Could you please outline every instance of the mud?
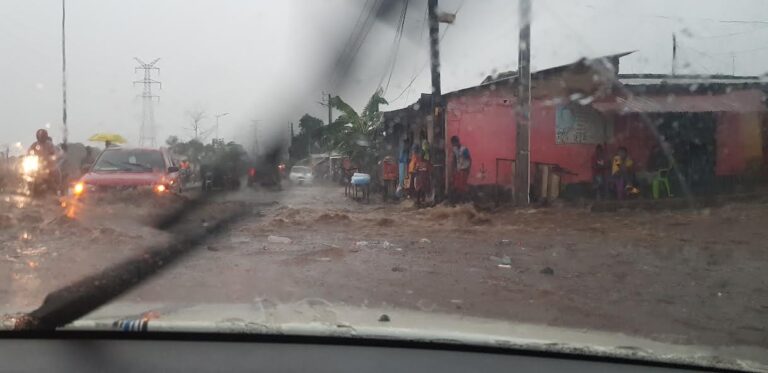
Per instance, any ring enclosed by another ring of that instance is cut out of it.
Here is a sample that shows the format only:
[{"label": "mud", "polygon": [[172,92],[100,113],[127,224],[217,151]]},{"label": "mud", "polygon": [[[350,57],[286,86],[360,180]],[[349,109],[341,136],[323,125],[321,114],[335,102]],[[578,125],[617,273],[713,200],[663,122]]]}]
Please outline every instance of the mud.
[{"label": "mud", "polygon": [[[340,188],[317,186],[272,193],[248,190],[207,207],[211,213],[248,202],[259,212],[235,225],[225,234],[212,239],[180,263],[121,298],[127,302],[246,303],[262,298],[281,303],[313,298],[355,306],[389,306],[577,328],[619,332],[667,342],[768,347],[768,258],[766,254],[768,205],[741,203],[714,208],[676,211],[591,213],[586,208],[509,209],[488,213],[468,206],[417,209],[410,204],[362,204],[346,199]],[[168,233],[154,231],[142,221],[148,213],[158,213],[145,206],[107,205],[82,210],[73,218],[63,218],[58,202],[46,203],[7,198],[2,207],[7,209],[0,234],[5,239],[0,247],[0,299],[18,311],[36,307],[48,291],[137,252],[149,244],[169,239]],[[19,216],[38,213],[43,223],[19,223]],[[268,242],[269,235],[290,238],[290,243]],[[207,222],[198,217],[187,223],[202,226]]]}]

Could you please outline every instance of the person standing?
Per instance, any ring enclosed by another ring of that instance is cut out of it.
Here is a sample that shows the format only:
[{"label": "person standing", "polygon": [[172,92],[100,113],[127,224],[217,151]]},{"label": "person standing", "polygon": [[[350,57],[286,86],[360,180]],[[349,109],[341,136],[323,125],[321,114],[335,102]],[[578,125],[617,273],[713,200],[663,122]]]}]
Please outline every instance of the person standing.
[{"label": "person standing", "polygon": [[462,145],[458,136],[452,136],[450,141],[453,149],[454,159],[453,176],[452,176],[455,199],[462,202],[466,200],[468,196],[468,180],[472,161],[469,149],[466,146]]},{"label": "person standing", "polygon": [[634,178],[634,174],[633,170],[634,166],[634,162],[629,156],[627,148],[622,146],[618,148],[617,154],[613,157],[612,162],[611,174],[616,194],[617,199],[622,200],[627,196],[627,187],[633,185]]},{"label": "person standing", "polygon": [[606,181],[608,166],[608,162],[605,155],[605,151],[603,145],[598,144],[592,157],[591,162],[593,185],[596,195],[596,199],[600,200],[604,198],[606,193]]}]

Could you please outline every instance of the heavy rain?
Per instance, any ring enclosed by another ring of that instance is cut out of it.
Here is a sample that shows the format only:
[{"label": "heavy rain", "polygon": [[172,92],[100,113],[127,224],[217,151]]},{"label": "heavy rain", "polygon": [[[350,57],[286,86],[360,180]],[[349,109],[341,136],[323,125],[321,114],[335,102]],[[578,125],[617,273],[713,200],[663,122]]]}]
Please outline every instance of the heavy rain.
[{"label": "heavy rain", "polygon": [[531,1],[528,17],[524,1],[439,1],[369,1],[201,2],[183,7],[180,1],[71,3],[44,0],[0,5],[0,46],[17,60],[2,66],[0,148],[0,311],[5,329],[21,328],[17,320],[56,310],[55,304],[77,300],[71,288],[99,291],[102,302],[55,326],[69,325],[104,305],[131,305],[149,323],[172,318],[175,307],[210,304],[224,312],[229,305],[321,303],[371,311],[371,321],[396,326],[393,309],[618,334],[681,346],[707,346],[709,354],[768,367],[768,255],[768,183],[768,71],[765,67],[768,9],[760,2],[691,1],[618,3],[610,1]]}]

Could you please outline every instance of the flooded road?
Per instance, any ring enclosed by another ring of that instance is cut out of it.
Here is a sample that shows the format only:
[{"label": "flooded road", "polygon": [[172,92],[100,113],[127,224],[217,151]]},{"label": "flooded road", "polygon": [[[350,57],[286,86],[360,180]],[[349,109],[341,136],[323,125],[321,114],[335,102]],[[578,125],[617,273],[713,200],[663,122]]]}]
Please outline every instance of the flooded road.
[{"label": "flooded road", "polygon": [[[215,210],[227,205],[252,204],[253,214],[212,239],[168,269],[120,298],[120,302],[203,303],[248,303],[266,299],[276,302],[293,302],[311,298],[344,305],[368,307],[392,307],[624,333],[667,342],[768,347],[768,279],[765,275],[768,209],[764,204],[733,204],[718,208],[659,212],[631,211],[592,213],[583,208],[511,209],[489,214],[468,206],[415,209],[408,201],[398,204],[358,203],[345,198],[342,187],[313,185],[272,192],[246,189],[208,207]],[[7,213],[0,214],[0,298],[7,309],[22,311],[38,307],[46,293],[134,254],[151,245],[169,241],[170,235],[147,227],[148,215],[164,207],[127,201],[81,207],[72,220],[61,216],[62,210],[57,201],[33,201],[8,195],[2,202]],[[207,225],[205,218],[194,218],[189,224]]]}]

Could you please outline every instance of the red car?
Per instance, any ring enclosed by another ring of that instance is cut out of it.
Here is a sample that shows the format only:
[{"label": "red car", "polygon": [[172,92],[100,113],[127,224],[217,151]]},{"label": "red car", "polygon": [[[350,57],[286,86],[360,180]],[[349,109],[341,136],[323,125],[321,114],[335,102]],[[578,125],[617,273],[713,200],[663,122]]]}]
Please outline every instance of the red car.
[{"label": "red car", "polygon": [[72,188],[72,194],[79,197],[94,192],[112,190],[145,189],[153,191],[158,194],[168,194],[174,192],[181,192],[182,188],[180,171],[167,150],[163,148],[158,149],[107,147]]}]

